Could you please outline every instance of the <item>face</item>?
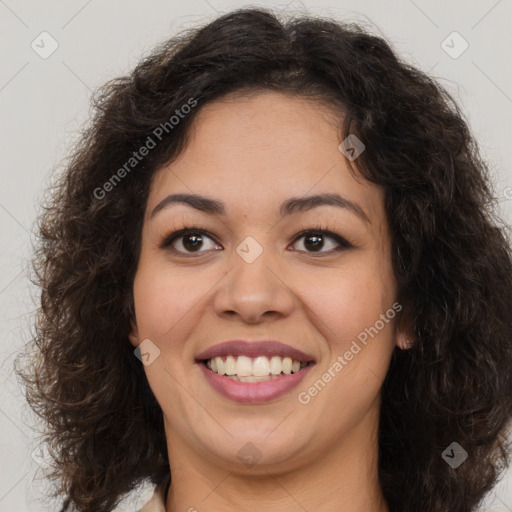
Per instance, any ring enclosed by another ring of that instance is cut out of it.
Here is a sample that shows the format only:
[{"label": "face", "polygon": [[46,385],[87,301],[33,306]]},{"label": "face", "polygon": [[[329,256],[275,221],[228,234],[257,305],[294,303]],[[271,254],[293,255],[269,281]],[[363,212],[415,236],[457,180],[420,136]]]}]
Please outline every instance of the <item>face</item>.
[{"label": "face", "polygon": [[[189,144],[179,158],[154,174],[143,223],[141,254],[133,288],[136,314],[129,339],[135,347],[144,341],[148,354],[144,372],[163,411],[169,452],[231,470],[245,471],[248,459],[257,460],[259,467],[290,470],[348,448],[366,450],[368,439],[375,439],[381,388],[392,351],[400,336],[394,334],[395,315],[401,307],[395,301],[396,286],[391,264],[391,244],[381,189],[349,171],[344,155],[340,151],[335,117],[316,103],[271,92],[244,97],[231,96],[205,105],[196,117]],[[204,359],[215,354],[223,360],[212,368],[224,366],[241,374],[269,374],[273,376],[235,379],[215,373]],[[173,201],[168,196],[177,194],[201,196],[214,201]],[[231,340],[242,340],[248,343],[216,347]],[[257,345],[262,340],[272,340],[284,344]],[[292,375],[285,358],[292,358]],[[185,234],[175,233],[184,228],[193,228]]]}]

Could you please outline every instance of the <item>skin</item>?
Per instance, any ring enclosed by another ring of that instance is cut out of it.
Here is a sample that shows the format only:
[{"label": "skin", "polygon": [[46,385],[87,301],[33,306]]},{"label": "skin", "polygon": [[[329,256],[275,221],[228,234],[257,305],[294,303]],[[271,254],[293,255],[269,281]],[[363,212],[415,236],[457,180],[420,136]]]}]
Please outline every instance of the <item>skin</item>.
[{"label": "skin", "polygon": [[[133,288],[136,314],[129,339],[134,347],[148,338],[160,349],[160,356],[144,368],[151,388],[163,411],[172,480],[166,499],[166,512],[198,510],[293,512],[298,511],[388,512],[377,477],[378,425],[381,386],[395,345],[405,344],[404,334],[395,331],[394,319],[388,322],[308,404],[300,404],[297,394],[310,388],[350,347],[359,334],[374,323],[395,303],[396,285],[391,263],[391,243],[384,206],[383,190],[351,172],[339,148],[339,133],[334,115],[319,103],[268,91],[245,96],[231,95],[203,106],[196,117],[187,147],[180,157],[154,174],[143,225],[141,254]],[[256,404],[237,403],[218,394],[209,384],[195,362],[196,354],[220,342],[239,338],[279,340],[312,355],[317,363],[298,387],[271,402]],[[325,205],[279,218],[279,205],[291,197],[335,192],[360,206],[368,218],[368,223],[347,208]],[[210,215],[183,204],[173,204],[150,218],[150,213],[161,200],[173,193],[195,193],[224,202],[226,215]],[[319,253],[305,236],[295,239],[299,231],[320,226],[338,234],[355,246],[336,253],[329,251],[340,245],[327,235]],[[186,224],[207,230],[213,237],[202,236],[203,245],[195,250],[185,235],[172,243],[181,255],[159,246],[160,241]],[[235,250],[248,235],[254,238],[264,251],[253,263],[247,263]],[[254,466],[245,465],[236,454],[248,441],[257,447],[261,458]]]}]

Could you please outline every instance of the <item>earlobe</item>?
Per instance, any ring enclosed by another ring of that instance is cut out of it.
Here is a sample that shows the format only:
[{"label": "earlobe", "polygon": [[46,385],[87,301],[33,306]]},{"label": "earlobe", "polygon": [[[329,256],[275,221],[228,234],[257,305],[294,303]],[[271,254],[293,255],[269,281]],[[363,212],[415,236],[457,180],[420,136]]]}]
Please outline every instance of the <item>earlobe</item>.
[{"label": "earlobe", "polygon": [[138,329],[136,323],[133,319],[130,319],[131,330],[128,336],[129,339],[131,344],[136,348],[139,344],[139,338]]},{"label": "earlobe", "polygon": [[396,345],[402,350],[407,350],[411,348],[413,344],[412,340],[410,338],[407,334],[403,333],[399,333],[397,337]]}]

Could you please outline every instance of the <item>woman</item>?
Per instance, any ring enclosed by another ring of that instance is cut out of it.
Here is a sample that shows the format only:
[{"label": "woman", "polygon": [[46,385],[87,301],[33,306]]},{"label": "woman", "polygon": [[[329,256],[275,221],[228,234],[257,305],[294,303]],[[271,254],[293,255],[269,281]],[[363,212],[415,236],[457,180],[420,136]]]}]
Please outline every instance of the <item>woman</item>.
[{"label": "woman", "polygon": [[43,298],[35,340],[42,353],[25,376],[29,403],[46,419],[60,495],[66,497],[62,510],[111,511],[123,496],[147,479],[156,485],[155,495],[144,511],[212,510],[434,512],[474,511],[508,462],[506,431],[512,413],[511,340],[512,269],[510,248],[493,212],[493,198],[484,163],[455,103],[432,79],[398,59],[386,42],[355,27],[323,19],[303,18],[282,22],[267,10],[241,9],[164,43],[128,76],[109,82],[97,98],[95,116],[41,220],[41,245],[34,261]]}]

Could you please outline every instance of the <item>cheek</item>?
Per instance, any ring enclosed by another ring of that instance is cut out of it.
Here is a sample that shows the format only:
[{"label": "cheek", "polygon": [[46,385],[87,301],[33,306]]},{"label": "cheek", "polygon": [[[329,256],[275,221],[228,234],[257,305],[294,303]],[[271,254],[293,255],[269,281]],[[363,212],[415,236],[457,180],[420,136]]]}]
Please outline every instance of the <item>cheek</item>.
[{"label": "cheek", "polygon": [[362,258],[359,263],[348,266],[342,269],[317,274],[314,279],[308,279],[303,288],[303,293],[308,306],[318,318],[324,335],[329,340],[331,345],[340,345],[340,349],[359,335],[364,329],[374,325],[380,317],[391,305],[393,297],[390,293],[393,289],[381,274],[380,265]]},{"label": "cheek", "polygon": [[214,279],[210,280],[205,274],[198,278],[198,272],[192,268],[171,268],[167,265],[158,263],[154,264],[145,264],[141,261],[140,269],[135,276],[134,285],[134,292],[138,326],[142,335],[147,337],[164,338],[166,334],[191,313],[201,298],[205,296],[215,283]]},{"label": "cheek", "polygon": [[311,304],[318,319],[315,323],[321,329],[326,341],[326,352],[320,379],[325,385],[319,383],[318,388],[322,389],[312,401],[319,417],[323,418],[332,437],[338,435],[340,429],[345,430],[365,415],[377,398],[388,369],[390,357],[394,346],[393,339],[393,325],[395,314],[392,295],[393,289],[380,273],[380,264],[361,261],[360,265],[352,265],[349,271],[335,275],[317,288],[318,292],[310,291]]}]

